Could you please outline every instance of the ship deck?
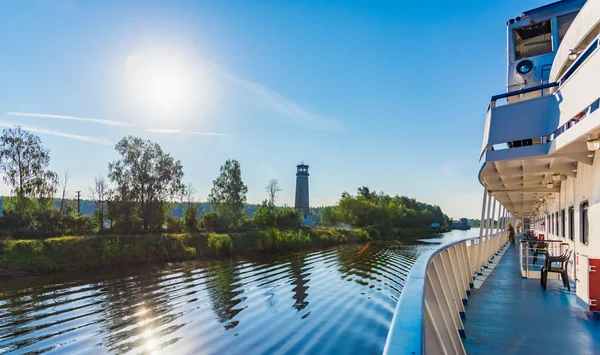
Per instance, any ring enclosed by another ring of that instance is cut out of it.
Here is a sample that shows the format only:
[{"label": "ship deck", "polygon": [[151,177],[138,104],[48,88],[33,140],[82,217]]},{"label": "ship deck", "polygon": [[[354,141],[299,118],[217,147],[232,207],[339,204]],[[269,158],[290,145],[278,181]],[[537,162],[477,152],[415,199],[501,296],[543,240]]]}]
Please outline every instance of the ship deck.
[{"label": "ship deck", "polygon": [[594,318],[593,313],[584,311],[576,302],[576,296],[573,287],[569,293],[560,280],[548,280],[546,292],[541,287],[539,279],[526,279],[521,277],[519,269],[519,251],[518,244],[509,246],[502,258],[479,289],[473,290],[466,311],[467,315],[464,324],[466,336],[463,343],[468,354],[598,354],[600,347],[600,320]]}]

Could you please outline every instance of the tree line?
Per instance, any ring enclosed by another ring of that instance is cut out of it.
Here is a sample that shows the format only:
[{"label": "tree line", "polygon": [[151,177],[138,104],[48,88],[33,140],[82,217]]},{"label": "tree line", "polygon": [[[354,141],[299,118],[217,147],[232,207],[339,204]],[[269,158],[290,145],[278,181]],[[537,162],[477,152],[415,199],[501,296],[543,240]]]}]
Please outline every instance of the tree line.
[{"label": "tree line", "polygon": [[[265,188],[267,198],[254,213],[252,220],[245,214],[247,187],[241,179],[241,167],[238,161],[230,159],[223,164],[208,196],[210,212],[202,211],[199,202],[194,199],[195,190],[192,184],[185,184],[182,162],[164,151],[158,143],[132,136],[123,137],[114,147],[120,158],[108,163],[108,174],[96,176],[89,190],[93,205],[93,215],[80,215],[74,201],[67,198],[69,175],[67,171],[60,176],[49,169],[50,152],[43,147],[39,137],[17,126],[4,129],[0,141],[0,170],[4,182],[11,188],[11,196],[3,199],[3,213],[0,217],[0,234],[35,236],[41,237],[60,234],[84,234],[114,232],[130,234],[166,231],[175,233],[196,231],[201,229],[218,232],[256,228],[275,228],[282,229],[299,228],[301,224],[301,213],[292,208],[275,207],[276,199],[281,189],[276,179],[270,180]],[[372,227],[382,229],[428,225],[434,222],[447,225],[449,220],[440,208],[402,196],[390,196],[381,192],[373,192],[367,187],[361,187],[354,196],[344,192],[335,206],[314,209],[312,213],[319,215],[323,224],[334,226],[345,224],[355,227]],[[181,218],[170,214],[175,205],[183,209]]]},{"label": "tree line", "polygon": [[[212,212],[201,213],[198,202],[194,200],[194,185],[183,183],[184,174],[181,162],[162,150],[159,144],[133,136],[124,137],[114,146],[120,158],[108,164],[108,174],[94,177],[94,184],[88,188],[95,209],[91,216],[77,213],[75,202],[66,198],[69,175],[66,171],[62,176],[50,170],[50,152],[43,147],[39,137],[18,126],[4,130],[0,140],[0,171],[3,175],[3,181],[11,188],[11,196],[3,199],[3,213],[0,217],[0,231],[6,234],[85,234],[96,232],[146,233],[159,231],[180,232],[204,229],[218,231],[249,228],[255,226],[244,213],[248,189],[241,179],[241,166],[237,160],[227,160],[221,168],[208,197]],[[301,221],[299,212],[289,208],[282,210],[275,208],[275,200],[280,189],[277,180],[271,180],[267,186],[268,199],[258,210],[260,216],[268,212],[273,214],[287,226],[300,226]],[[173,202],[183,205],[183,218],[178,218],[170,215]],[[264,225],[264,219],[257,224]],[[271,227],[278,225],[274,221]]]},{"label": "tree line", "polygon": [[391,196],[381,192],[370,191],[368,187],[363,187],[358,188],[356,196],[344,192],[336,205],[329,207],[324,207],[321,212],[321,219],[323,223],[331,225],[344,224],[362,228],[371,227],[382,229],[425,226],[435,223],[446,226],[450,220],[448,216],[444,214],[439,206],[420,202],[412,198],[397,195]]}]

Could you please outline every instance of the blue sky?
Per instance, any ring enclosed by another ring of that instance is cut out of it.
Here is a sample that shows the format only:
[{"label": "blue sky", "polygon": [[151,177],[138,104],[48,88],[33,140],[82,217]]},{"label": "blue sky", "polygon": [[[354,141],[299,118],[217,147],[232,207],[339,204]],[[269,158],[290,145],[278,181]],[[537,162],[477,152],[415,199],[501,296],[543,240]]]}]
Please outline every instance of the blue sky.
[{"label": "blue sky", "polygon": [[[505,91],[505,21],[549,1],[317,1],[251,0],[227,1],[0,1],[0,126],[19,124],[38,133],[51,153],[51,169],[60,172],[68,170],[71,175],[69,190],[87,191],[95,175],[108,173],[108,163],[118,158],[113,145],[122,137],[129,134],[154,140],[184,164],[185,181],[195,184],[198,199],[205,200],[222,163],[230,157],[241,161],[243,178],[249,188],[248,201],[256,204],[266,198],[264,187],[270,178],[278,178],[283,189],[278,203],[294,204],[295,165],[303,160],[310,165],[311,206],[334,204],[344,190],[354,193],[359,186],[412,197],[440,206],[450,217],[479,217],[482,189],[477,181],[478,161],[485,112],[490,96]],[[0,193],[8,193],[8,187],[1,185]]]}]

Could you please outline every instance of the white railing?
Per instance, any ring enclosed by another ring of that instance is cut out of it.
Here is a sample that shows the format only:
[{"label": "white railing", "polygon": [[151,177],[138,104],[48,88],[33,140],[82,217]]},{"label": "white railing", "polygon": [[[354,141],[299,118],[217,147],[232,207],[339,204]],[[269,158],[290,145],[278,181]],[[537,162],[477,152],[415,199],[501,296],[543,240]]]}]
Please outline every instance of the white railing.
[{"label": "white railing", "polygon": [[402,291],[392,322],[385,345],[384,354],[466,354],[461,338],[465,334],[462,319],[465,315],[465,306],[476,276],[480,274],[508,241],[508,232],[500,232],[486,237],[467,238],[449,243],[425,253],[418,258],[410,273]]}]

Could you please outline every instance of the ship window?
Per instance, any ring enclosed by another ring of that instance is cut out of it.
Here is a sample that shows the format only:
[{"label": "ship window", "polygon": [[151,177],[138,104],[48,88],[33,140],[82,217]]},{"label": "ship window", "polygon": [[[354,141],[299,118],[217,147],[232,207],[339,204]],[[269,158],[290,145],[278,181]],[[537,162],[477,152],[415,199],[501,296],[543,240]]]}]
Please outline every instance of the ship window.
[{"label": "ship window", "polygon": [[574,12],[572,13],[560,16],[557,17],[558,27],[559,43],[561,42],[565,35],[571,24],[575,18],[577,16],[578,12]]},{"label": "ship window", "polygon": [[573,241],[574,239],[575,241],[575,237],[574,218],[574,208],[572,207],[570,207],[568,211],[569,227],[569,239]]},{"label": "ship window", "polygon": [[589,243],[589,230],[588,209],[589,205],[587,201],[582,203],[580,207],[581,223],[581,241],[584,245]]},{"label": "ship window", "polygon": [[563,208],[561,211],[561,231],[560,236],[564,238],[566,234],[565,235],[566,224],[565,211]]},{"label": "ship window", "polygon": [[515,59],[518,60],[524,58],[532,57],[547,53],[552,52],[552,41],[551,24],[550,20],[549,20],[519,28],[513,30],[513,35],[515,50]]},{"label": "ship window", "polygon": [[558,235],[559,235],[559,215],[557,211],[555,214],[555,234]]},{"label": "ship window", "polygon": [[551,214],[551,232],[549,233],[555,234],[555,225],[554,227],[555,215],[553,214]]}]

